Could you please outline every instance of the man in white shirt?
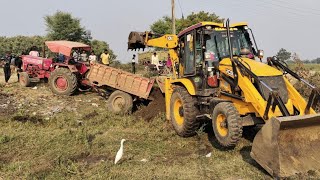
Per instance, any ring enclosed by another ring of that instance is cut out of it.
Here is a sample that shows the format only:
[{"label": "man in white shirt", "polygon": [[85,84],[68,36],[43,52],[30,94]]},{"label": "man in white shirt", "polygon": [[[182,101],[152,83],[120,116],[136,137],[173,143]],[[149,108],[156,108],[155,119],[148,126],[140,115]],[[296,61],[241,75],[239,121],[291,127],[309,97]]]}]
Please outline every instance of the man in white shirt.
[{"label": "man in white shirt", "polygon": [[95,54],[94,55],[94,51],[92,51],[89,57],[89,60],[90,64],[95,64],[97,60],[97,58]]},{"label": "man in white shirt", "polygon": [[31,52],[30,50],[29,55],[39,57],[40,56],[39,52],[38,52],[36,47],[34,45],[31,49]]},{"label": "man in white shirt", "polygon": [[155,51],[154,54],[152,56],[151,60],[151,64],[155,65],[158,71],[159,71],[159,58],[157,54],[156,53]]}]

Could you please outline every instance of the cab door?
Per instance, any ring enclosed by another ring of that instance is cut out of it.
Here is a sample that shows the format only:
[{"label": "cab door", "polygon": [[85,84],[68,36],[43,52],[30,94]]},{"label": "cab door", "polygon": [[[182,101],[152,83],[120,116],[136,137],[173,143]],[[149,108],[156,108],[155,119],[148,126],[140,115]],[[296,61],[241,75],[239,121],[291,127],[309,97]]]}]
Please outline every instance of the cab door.
[{"label": "cab door", "polygon": [[185,37],[185,44],[184,51],[185,55],[184,68],[185,66],[183,74],[185,77],[188,76],[194,76],[196,72],[195,63],[195,31],[191,31],[191,32],[186,34]]}]

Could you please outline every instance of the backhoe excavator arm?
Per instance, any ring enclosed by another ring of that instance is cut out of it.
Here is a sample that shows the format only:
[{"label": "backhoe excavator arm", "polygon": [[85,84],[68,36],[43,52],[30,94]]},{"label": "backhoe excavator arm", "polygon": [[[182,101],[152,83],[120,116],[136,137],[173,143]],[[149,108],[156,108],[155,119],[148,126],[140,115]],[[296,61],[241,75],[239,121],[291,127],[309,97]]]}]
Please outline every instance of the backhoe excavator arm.
[{"label": "backhoe excavator arm", "polygon": [[164,48],[169,49],[173,49],[177,48],[178,44],[178,39],[177,35],[170,34],[162,35],[157,35],[151,32],[131,32],[129,36],[128,43],[128,50],[134,50],[142,48],[143,49],[147,47],[147,46],[152,47]]}]

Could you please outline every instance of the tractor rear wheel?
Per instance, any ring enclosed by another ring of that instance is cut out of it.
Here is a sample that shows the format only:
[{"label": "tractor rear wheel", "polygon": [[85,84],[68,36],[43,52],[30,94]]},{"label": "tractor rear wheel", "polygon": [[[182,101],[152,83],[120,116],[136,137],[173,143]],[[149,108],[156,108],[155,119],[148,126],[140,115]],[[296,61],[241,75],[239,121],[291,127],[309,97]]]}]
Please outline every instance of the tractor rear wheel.
[{"label": "tractor rear wheel", "polygon": [[68,69],[64,68],[58,68],[51,72],[51,74],[49,80],[49,85],[53,93],[60,95],[71,95],[76,91],[77,87],[77,76]]},{"label": "tractor rear wheel", "polygon": [[22,87],[28,87],[30,84],[30,80],[29,75],[25,72],[20,72],[19,75],[19,82]]},{"label": "tractor rear wheel", "polygon": [[116,90],[110,95],[107,101],[107,106],[109,110],[117,114],[129,114],[132,112],[133,102],[132,96],[129,94],[119,90]]},{"label": "tractor rear wheel", "polygon": [[176,87],[173,92],[170,102],[170,111],[171,121],[174,128],[176,132],[179,136],[186,137],[190,137],[196,135],[196,131],[197,131],[200,125],[200,121],[197,121],[196,117],[198,113],[198,109],[195,105],[196,103],[196,99],[190,95],[188,91],[183,87]]},{"label": "tractor rear wheel", "polygon": [[237,110],[233,104],[234,103],[228,102],[221,102],[215,106],[212,116],[212,123],[213,129],[216,139],[220,146],[224,148],[234,148],[242,136],[242,128],[240,116]]}]

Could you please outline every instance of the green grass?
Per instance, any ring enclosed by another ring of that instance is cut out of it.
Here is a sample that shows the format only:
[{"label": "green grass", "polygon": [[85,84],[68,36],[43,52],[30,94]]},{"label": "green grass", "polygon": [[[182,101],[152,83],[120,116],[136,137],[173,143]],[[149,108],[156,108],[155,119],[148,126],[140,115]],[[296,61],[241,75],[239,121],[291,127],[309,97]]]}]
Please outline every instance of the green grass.
[{"label": "green grass", "polygon": [[[251,179],[272,179],[249,155],[252,142],[243,138],[235,149],[230,151],[223,151],[216,149],[206,133],[199,131],[197,136],[190,138],[182,138],[176,135],[169,122],[165,120],[163,113],[150,122],[146,122],[133,116],[119,116],[108,112],[105,107],[105,101],[93,93],[80,94],[70,97],[53,96],[46,85],[37,85],[38,89],[34,91],[30,88],[20,88],[16,83],[10,87],[1,89],[2,93],[11,93],[16,106],[20,108],[11,113],[0,116],[0,178],[7,179]],[[126,138],[123,157],[119,164],[113,165],[115,155],[119,147],[121,138]],[[204,156],[212,151],[212,155],[209,159]],[[314,175],[310,175],[310,178],[320,176],[318,172]],[[96,103],[100,107],[95,107],[91,103]],[[60,107],[61,111],[56,111],[56,107]],[[55,111],[52,115],[46,113]],[[147,162],[140,161],[147,158]],[[298,176],[292,179],[300,179]]]},{"label": "green grass", "polygon": [[[4,179],[223,179],[230,178],[259,179],[270,178],[249,156],[251,142],[243,139],[238,147],[233,151],[225,152],[214,148],[208,139],[206,133],[200,133],[197,137],[187,138],[181,138],[176,135],[170,124],[165,119],[162,113],[150,123],[132,116],[117,116],[105,111],[104,101],[92,93],[83,94],[65,98],[52,95],[45,85],[38,85],[38,90],[33,90],[29,88],[18,88],[16,84],[11,87],[4,89],[4,92],[12,92],[17,105],[22,104],[20,109],[16,110],[14,114],[8,114],[0,117],[0,125],[2,129],[0,133],[0,176]],[[114,165],[113,162],[122,138],[128,139],[125,143],[125,152],[120,164]],[[57,104],[65,109],[52,115],[45,115],[45,111],[51,111]],[[209,159],[204,156],[212,151],[212,155]],[[99,107],[93,107],[91,103],[97,103]],[[68,106],[77,109],[72,111]],[[140,161],[147,158],[147,162]]]}]

